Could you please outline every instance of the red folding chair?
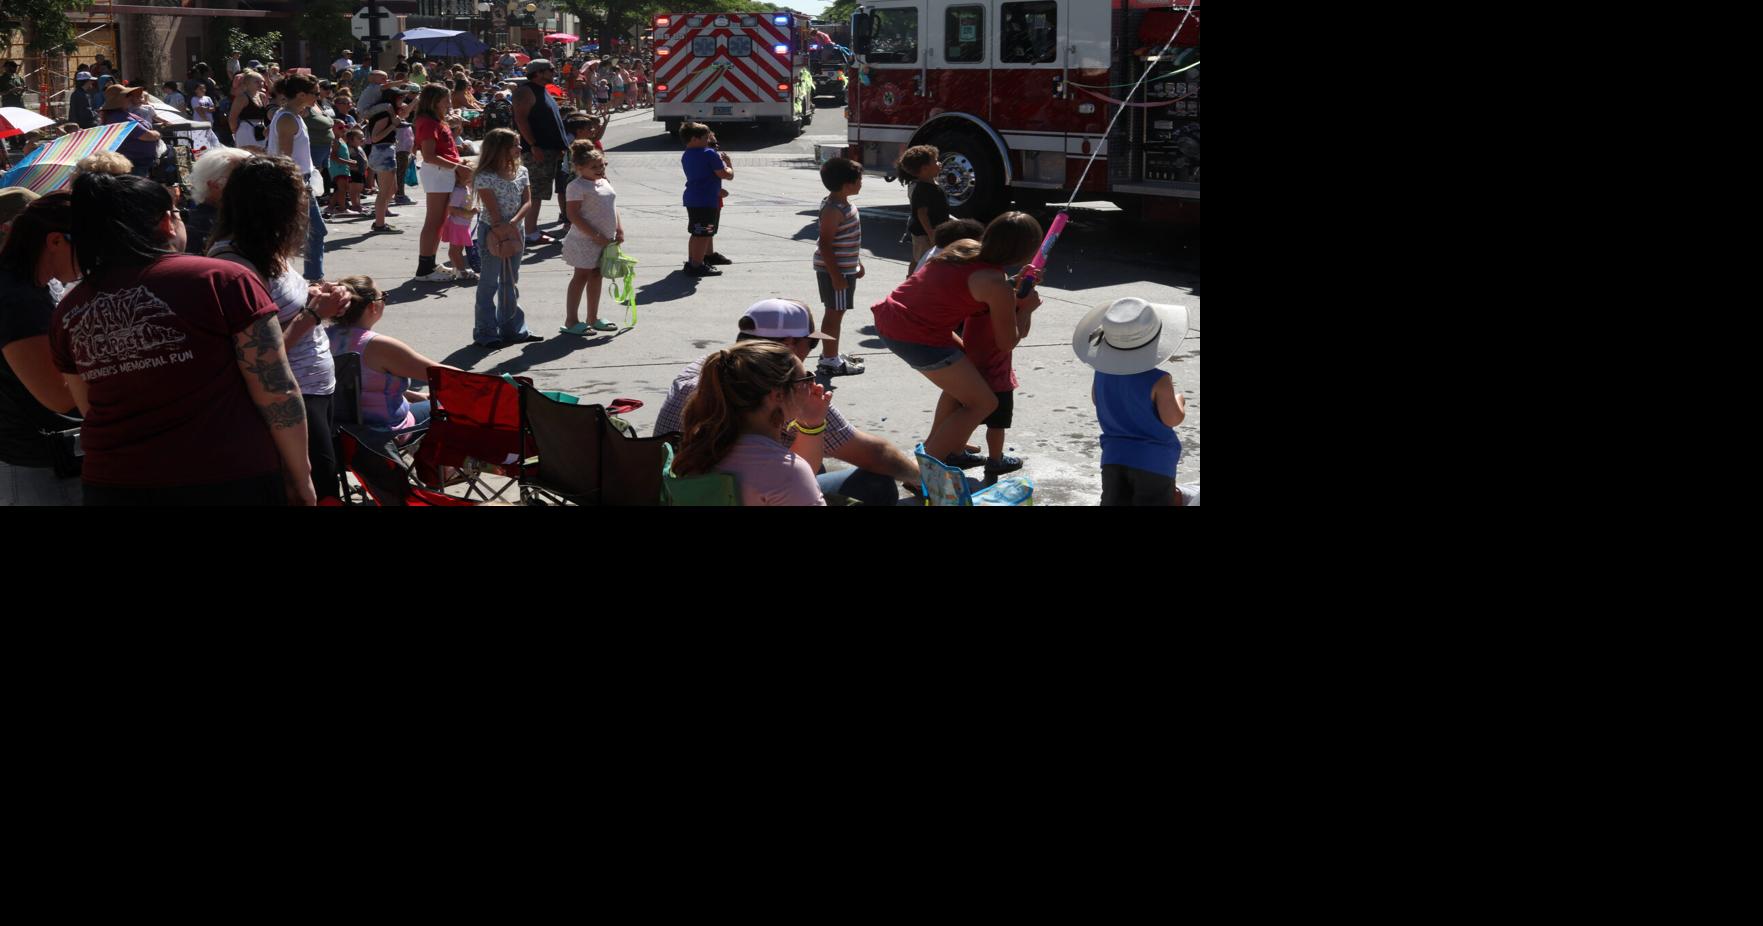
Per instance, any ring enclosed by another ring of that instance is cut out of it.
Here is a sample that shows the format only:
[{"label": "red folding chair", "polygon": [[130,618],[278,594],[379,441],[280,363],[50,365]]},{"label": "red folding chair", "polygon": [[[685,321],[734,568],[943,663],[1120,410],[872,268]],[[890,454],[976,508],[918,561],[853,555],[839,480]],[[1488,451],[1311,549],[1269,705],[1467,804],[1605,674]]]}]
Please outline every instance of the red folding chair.
[{"label": "red folding chair", "polygon": [[[433,406],[427,431],[414,457],[417,476],[425,485],[442,488],[463,483],[467,498],[479,497],[486,501],[497,500],[517,483],[521,471],[522,427],[518,386],[496,376],[432,367],[427,372]],[[482,477],[488,473],[509,480],[493,493]],[[530,378],[516,377],[516,382],[532,387]]]},{"label": "red folding chair", "polygon": [[339,443],[343,466],[360,484],[374,505],[387,507],[472,506],[478,503],[426,489],[414,484],[411,473],[386,432],[375,432],[357,425],[341,425],[339,429]]}]

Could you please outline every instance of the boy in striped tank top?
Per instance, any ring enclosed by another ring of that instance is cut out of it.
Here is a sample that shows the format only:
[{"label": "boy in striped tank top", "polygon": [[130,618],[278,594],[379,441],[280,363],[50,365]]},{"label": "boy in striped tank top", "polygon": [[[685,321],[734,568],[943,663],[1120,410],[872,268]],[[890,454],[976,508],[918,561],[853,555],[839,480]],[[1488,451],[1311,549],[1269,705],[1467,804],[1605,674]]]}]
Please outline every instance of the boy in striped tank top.
[{"label": "boy in striped tank top", "polygon": [[821,203],[818,245],[813,262],[824,307],[822,332],[826,335],[817,371],[826,376],[861,374],[864,369],[858,360],[838,353],[838,341],[842,317],[854,304],[855,281],[866,274],[860,259],[861,228],[858,210],[848,200],[860,192],[864,170],[858,162],[844,158],[833,158],[820,167],[820,176],[830,195]]}]

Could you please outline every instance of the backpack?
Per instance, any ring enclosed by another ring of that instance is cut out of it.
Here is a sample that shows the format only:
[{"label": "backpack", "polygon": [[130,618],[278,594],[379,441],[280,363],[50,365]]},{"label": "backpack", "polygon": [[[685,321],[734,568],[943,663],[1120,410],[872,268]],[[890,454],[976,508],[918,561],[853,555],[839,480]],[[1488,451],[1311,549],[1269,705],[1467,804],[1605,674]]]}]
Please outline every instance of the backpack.
[{"label": "backpack", "polygon": [[601,274],[609,282],[609,292],[613,300],[627,306],[627,327],[637,325],[636,294],[633,277],[638,260],[625,254],[616,242],[610,242],[603,249],[599,269]]},{"label": "backpack", "polygon": [[486,104],[484,115],[486,130],[501,128],[512,128],[514,124],[512,109],[512,105],[509,101],[499,99]]}]

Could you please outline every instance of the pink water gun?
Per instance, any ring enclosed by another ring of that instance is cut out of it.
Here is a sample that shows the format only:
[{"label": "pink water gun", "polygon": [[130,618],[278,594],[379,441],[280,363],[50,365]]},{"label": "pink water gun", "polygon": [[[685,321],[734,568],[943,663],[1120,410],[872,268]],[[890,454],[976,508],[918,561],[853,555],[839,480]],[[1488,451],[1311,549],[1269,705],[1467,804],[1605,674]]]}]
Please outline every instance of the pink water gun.
[{"label": "pink water gun", "polygon": [[1044,269],[1052,248],[1067,223],[1068,214],[1062,210],[1053,220],[1037,252],[1031,262],[1020,272],[1016,295],[1018,299],[1026,297],[1044,273]]}]

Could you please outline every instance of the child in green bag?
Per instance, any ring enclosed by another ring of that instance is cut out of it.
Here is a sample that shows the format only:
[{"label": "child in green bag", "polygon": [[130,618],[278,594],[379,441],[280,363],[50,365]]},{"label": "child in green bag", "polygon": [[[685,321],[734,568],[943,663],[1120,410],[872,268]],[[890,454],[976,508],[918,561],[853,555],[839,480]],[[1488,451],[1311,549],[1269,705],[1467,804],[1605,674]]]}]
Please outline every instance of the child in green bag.
[{"label": "child in green bag", "polygon": [[[615,206],[615,190],[606,178],[606,158],[589,140],[579,139],[570,145],[570,158],[576,177],[568,186],[565,197],[570,228],[562,244],[562,257],[575,270],[567,289],[566,324],[560,328],[561,333],[584,336],[591,332],[617,330],[617,324],[597,318],[603,280],[599,267],[605,245],[626,240]],[[588,294],[587,323],[579,321],[578,308],[584,287]]]}]

